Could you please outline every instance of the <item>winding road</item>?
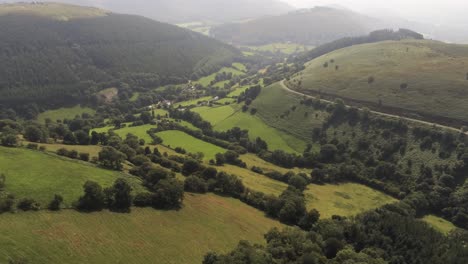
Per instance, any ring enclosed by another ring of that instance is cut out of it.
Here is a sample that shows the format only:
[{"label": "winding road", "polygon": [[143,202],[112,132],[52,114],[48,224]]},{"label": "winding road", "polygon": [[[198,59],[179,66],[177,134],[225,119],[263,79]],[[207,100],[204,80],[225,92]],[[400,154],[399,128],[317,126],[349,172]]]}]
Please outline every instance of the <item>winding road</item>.
[{"label": "winding road", "polygon": [[[459,133],[462,132],[461,129],[429,122],[422,120],[395,115],[389,114],[387,113],[370,110],[371,113],[382,116],[387,117],[408,121],[430,126],[436,126],[436,127],[445,129],[457,132]],[[309,98],[317,99],[323,102],[330,103],[334,103],[332,101],[315,97],[315,96],[308,95],[291,89],[287,87],[286,83],[285,85],[285,79],[280,82],[281,87],[285,90],[291,93],[292,93]],[[466,135],[468,135],[468,132],[465,132]],[[346,106],[350,107],[349,105]]]}]

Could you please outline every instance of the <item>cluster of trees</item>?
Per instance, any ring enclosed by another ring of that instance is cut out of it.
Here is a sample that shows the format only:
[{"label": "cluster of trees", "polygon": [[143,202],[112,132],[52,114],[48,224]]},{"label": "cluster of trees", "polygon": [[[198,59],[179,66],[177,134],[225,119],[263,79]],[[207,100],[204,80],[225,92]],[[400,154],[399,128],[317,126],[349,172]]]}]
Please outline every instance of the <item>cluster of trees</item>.
[{"label": "cluster of trees", "polygon": [[426,224],[416,219],[414,209],[404,201],[397,204],[387,205],[382,208],[362,214],[355,218],[347,218],[335,216],[330,219],[316,221],[314,224],[302,230],[295,228],[288,228],[281,230],[274,228],[265,235],[266,246],[253,245],[246,241],[241,241],[236,249],[227,254],[208,253],[204,259],[203,264],[245,263],[245,260],[252,260],[248,263],[341,263],[368,263],[373,264],[396,263],[450,263],[459,264],[468,262],[468,250],[466,246],[468,235],[466,231],[459,230],[446,236],[433,229]]},{"label": "cluster of trees", "polygon": [[64,156],[73,159],[78,159],[86,162],[90,160],[90,154],[88,153],[79,153],[78,151],[74,150],[68,150],[64,148],[60,148],[62,149],[57,150],[57,154],[61,156]]},{"label": "cluster of trees", "polygon": [[[124,179],[120,178],[115,181],[112,187],[103,189],[97,182],[87,181],[83,186],[84,193],[74,205],[79,211],[89,212],[100,211],[106,208],[115,212],[130,212],[133,201],[133,196],[131,193],[132,189],[128,182]],[[50,205],[55,207],[62,198],[56,196]]]}]

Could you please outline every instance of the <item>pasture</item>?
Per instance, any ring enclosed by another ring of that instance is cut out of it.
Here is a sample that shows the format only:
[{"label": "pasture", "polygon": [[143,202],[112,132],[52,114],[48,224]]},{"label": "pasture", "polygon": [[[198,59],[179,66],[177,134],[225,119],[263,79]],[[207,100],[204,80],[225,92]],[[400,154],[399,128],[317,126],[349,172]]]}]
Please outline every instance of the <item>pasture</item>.
[{"label": "pasture", "polygon": [[213,159],[217,153],[225,153],[227,150],[212,144],[203,141],[181,131],[174,130],[170,130],[157,133],[156,135],[163,139],[163,145],[175,149],[176,147],[180,147],[191,153],[195,153],[200,152],[204,154],[204,159],[207,160]]},{"label": "pasture", "polygon": [[453,223],[450,222],[442,218],[432,215],[428,215],[424,217],[423,216],[422,220],[431,226],[435,229],[444,234],[447,234],[456,229],[456,228]]},{"label": "pasture", "polygon": [[28,260],[34,260],[34,264],[85,263],[97,264],[106,263],[155,263],[184,264],[201,263],[204,255],[210,251],[227,252],[233,249],[240,240],[248,240],[257,243],[264,243],[263,234],[273,227],[282,227],[280,223],[265,217],[263,213],[232,198],[225,198],[213,195],[196,195],[187,193],[181,211],[159,211],[147,208],[143,209],[135,208],[128,214],[120,214],[105,212],[85,214],[70,210],[54,213],[48,211],[0,215],[0,262],[5,263],[10,258],[23,257]]},{"label": "pasture", "polygon": [[347,216],[353,216],[363,212],[377,208],[390,203],[397,202],[397,200],[383,193],[363,185],[352,183],[345,183],[347,184],[333,185],[328,184],[324,185],[318,185],[312,184],[308,186],[305,192],[306,204],[308,209],[315,209],[319,211],[321,215],[321,218],[330,218],[334,215]]},{"label": "pasture", "polygon": [[49,110],[42,113],[37,117],[37,120],[41,123],[45,123],[45,119],[49,119],[53,122],[56,122],[58,120],[70,119],[74,119],[76,116],[80,116],[84,114],[94,115],[96,111],[95,110],[88,107],[83,107],[79,105],[77,105],[77,106],[52,110]]},{"label": "pasture", "polygon": [[[468,63],[468,45],[458,45],[426,40],[420,41],[407,40],[397,42],[389,41],[370,44],[358,45],[335,51],[313,60],[306,64],[306,69],[295,76],[289,83],[289,87],[305,93],[310,92],[322,92],[344,98],[362,101],[370,106],[379,107],[379,105],[401,109],[414,113],[449,118],[463,121],[467,121],[468,103],[468,95],[466,91],[468,87],[466,63]],[[301,86],[297,87],[298,81],[302,82]]]},{"label": "pasture", "polygon": [[82,186],[88,180],[96,181],[104,187],[111,186],[116,179],[121,178],[126,178],[137,193],[143,190],[140,184],[140,180],[135,177],[118,172],[98,168],[90,164],[37,151],[15,148],[8,148],[0,147],[0,171],[6,175],[6,191],[15,195],[17,199],[26,198],[32,198],[41,203],[42,206],[47,206],[55,194],[61,194],[64,198],[64,204],[67,208],[82,195]]}]

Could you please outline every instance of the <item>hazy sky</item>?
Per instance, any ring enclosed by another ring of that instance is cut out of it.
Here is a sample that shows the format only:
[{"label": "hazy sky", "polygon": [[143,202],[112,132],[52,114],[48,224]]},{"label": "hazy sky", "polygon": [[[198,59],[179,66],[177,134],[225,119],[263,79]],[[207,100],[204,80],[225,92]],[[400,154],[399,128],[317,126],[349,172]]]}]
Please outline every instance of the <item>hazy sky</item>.
[{"label": "hazy sky", "polygon": [[468,0],[282,0],[297,7],[312,7],[316,5],[330,5],[334,4],[346,7],[354,10],[363,12],[379,10],[383,14],[383,10],[387,10],[391,13],[401,15],[408,19],[425,20],[433,19],[435,23],[455,23],[461,21],[466,21],[468,16],[465,14],[468,10]]}]

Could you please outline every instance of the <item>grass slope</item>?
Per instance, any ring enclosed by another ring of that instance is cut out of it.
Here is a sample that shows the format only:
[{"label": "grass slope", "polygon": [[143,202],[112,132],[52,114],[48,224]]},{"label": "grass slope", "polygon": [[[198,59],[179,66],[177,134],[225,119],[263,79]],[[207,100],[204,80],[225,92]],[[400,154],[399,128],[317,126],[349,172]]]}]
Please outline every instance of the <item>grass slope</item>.
[{"label": "grass slope", "polygon": [[[306,65],[306,69],[294,78],[291,82],[302,80],[301,92],[316,91],[365,102],[375,105],[381,100],[383,106],[397,108],[427,115],[442,117],[464,121],[468,121],[466,113],[468,109],[468,92],[467,69],[468,59],[468,45],[458,45],[432,41],[407,41],[395,42],[391,41],[371,44],[359,45],[335,51],[311,61]],[[370,85],[367,79],[372,76],[376,80]],[[408,84],[407,88],[401,87],[403,83]],[[329,63],[329,67],[322,66],[327,62]],[[335,70],[335,65],[339,65],[339,70]]]},{"label": "grass slope", "polygon": [[163,144],[172,148],[180,147],[192,153],[202,152],[204,155],[204,159],[207,160],[213,159],[217,153],[225,153],[227,150],[212,144],[205,142],[183,132],[181,131],[171,130],[169,131],[165,131],[157,133],[156,135],[163,139]]},{"label": "grass slope", "polygon": [[17,4],[6,4],[1,6],[0,11],[0,15],[23,14],[27,14],[52,18],[56,20],[66,21],[70,19],[85,18],[106,16],[109,12],[101,9],[90,7],[77,7],[77,6],[54,3],[29,4],[25,3],[19,3]]},{"label": "grass slope", "polygon": [[[224,67],[217,72],[207,76],[201,78],[194,83],[200,84],[206,87],[209,86],[212,81],[215,80],[216,75],[223,72],[228,73],[232,73],[233,76],[241,76],[245,74],[244,69],[245,71],[245,66],[242,64],[238,63],[234,63],[231,67]],[[220,85],[216,85],[214,86],[218,86]]]},{"label": "grass slope", "polygon": [[442,218],[432,215],[426,215],[422,220],[430,225],[435,229],[445,234],[447,234],[457,228],[450,222]]},{"label": "grass slope", "polygon": [[37,119],[39,122],[44,123],[47,118],[54,122],[58,120],[70,119],[74,119],[77,115],[80,116],[85,113],[87,114],[94,115],[96,111],[93,109],[87,107],[83,107],[79,105],[76,106],[67,108],[61,108],[59,109],[46,111],[40,114],[39,115]]},{"label": "grass slope", "polygon": [[38,201],[44,206],[48,204],[55,194],[59,194],[63,196],[65,205],[69,206],[82,195],[82,186],[88,180],[96,181],[104,187],[110,186],[118,178],[122,177],[128,179],[134,189],[138,192],[143,190],[138,179],[121,173],[102,169],[83,163],[39,152],[22,149],[0,147],[0,171],[6,175],[6,191],[16,195],[17,199],[26,198],[32,198]]},{"label": "grass slope", "polygon": [[225,131],[233,128],[234,127],[238,127],[249,130],[249,134],[252,140],[260,137],[267,142],[270,150],[274,150],[281,149],[288,152],[302,152],[306,144],[305,142],[270,126],[260,118],[254,115],[240,111],[237,106],[227,105],[228,106],[214,107],[202,107],[194,108],[193,111],[199,113],[202,117],[202,118],[211,123],[216,130],[221,131]]},{"label": "grass slope", "polygon": [[305,192],[306,201],[308,209],[315,209],[319,211],[322,218],[330,218],[334,215],[347,216],[352,216],[368,210],[374,209],[386,204],[396,202],[397,200],[385,194],[360,184],[348,183],[347,184],[333,185],[309,185]]},{"label": "grass slope", "polygon": [[250,207],[235,199],[218,197],[214,195],[195,195],[187,194],[183,208],[178,211],[158,211],[151,209],[135,209],[129,214],[115,214],[107,212],[84,214],[73,211],[8,214],[0,216],[0,262],[5,263],[9,257],[23,256],[36,264],[73,263],[157,263],[178,264],[201,263],[204,255],[209,251],[227,252],[233,249],[241,239],[262,243],[264,234],[272,227],[281,227],[279,223],[264,217],[263,213]]}]

